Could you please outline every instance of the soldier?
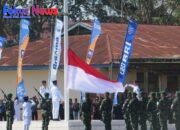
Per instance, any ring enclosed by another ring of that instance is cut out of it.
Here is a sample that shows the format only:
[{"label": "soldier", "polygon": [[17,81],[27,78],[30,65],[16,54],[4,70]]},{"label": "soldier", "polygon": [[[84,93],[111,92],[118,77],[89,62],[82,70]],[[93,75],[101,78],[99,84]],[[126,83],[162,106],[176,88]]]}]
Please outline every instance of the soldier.
[{"label": "soldier", "polygon": [[111,130],[111,120],[112,120],[111,116],[112,106],[112,101],[109,97],[109,93],[107,92],[106,91],[105,98],[102,102],[100,108],[100,110],[102,114],[102,120],[105,125],[105,130]]},{"label": "soldier", "polygon": [[122,110],[123,110],[125,122],[126,124],[126,129],[128,130],[132,130],[131,121],[130,122],[130,117],[129,108],[128,110],[129,103],[132,98],[132,94],[130,93],[128,93],[127,96],[127,98],[124,103],[123,106]]},{"label": "soldier", "polygon": [[147,104],[148,100],[146,94],[143,92],[140,94],[141,100],[139,100],[139,122],[141,130],[147,130],[147,125],[146,123],[147,119],[147,109],[146,111],[147,107]]},{"label": "soldier", "polygon": [[88,93],[86,93],[86,98],[84,102],[82,103],[81,112],[82,120],[85,127],[85,130],[91,130],[91,120],[92,106],[92,102]]},{"label": "soldier", "polygon": [[173,117],[175,120],[175,124],[176,130],[180,130],[180,92],[176,92],[176,97],[173,101],[171,108],[173,111]]},{"label": "soldier", "polygon": [[137,98],[137,94],[135,93],[133,93],[133,97],[130,101],[129,104],[128,108],[129,107],[130,118],[133,130],[138,130],[138,120],[139,114],[138,116],[139,110],[139,102]]},{"label": "soldier", "polygon": [[93,104],[93,118],[94,120],[98,120],[101,119],[100,106],[100,102],[99,97],[96,97],[95,102]]},{"label": "soldier", "polygon": [[168,106],[168,102],[165,96],[167,95],[165,94],[167,93],[163,92],[161,94],[161,99],[159,100],[158,107],[159,112],[158,113],[160,125],[160,129],[163,130],[167,130],[168,129],[167,126],[168,114],[169,116],[168,112],[169,114]]},{"label": "soldier", "polygon": [[[158,107],[159,102],[161,98],[161,93],[160,92],[156,92],[156,102],[157,100],[156,104]],[[157,119],[157,129],[160,130],[160,125],[159,116]],[[157,109],[157,111],[158,111],[158,110]],[[158,116],[158,113],[157,114]]]},{"label": "soldier", "polygon": [[157,114],[158,110],[157,109],[157,105],[156,94],[152,92],[150,95],[150,100],[148,101],[147,108],[148,115],[150,123],[151,130],[158,130],[159,129],[158,126],[158,119]]},{"label": "soldier", "polygon": [[50,122],[51,108],[51,102],[49,98],[49,93],[45,93],[45,95],[44,93],[45,99],[43,99],[40,105],[42,116],[42,130],[48,130],[49,120]]},{"label": "soldier", "polygon": [[15,113],[14,106],[14,102],[12,100],[12,96],[13,96],[11,93],[7,95],[7,101],[5,107],[6,105],[6,112],[7,126],[7,130],[12,130],[12,126],[14,118]]}]

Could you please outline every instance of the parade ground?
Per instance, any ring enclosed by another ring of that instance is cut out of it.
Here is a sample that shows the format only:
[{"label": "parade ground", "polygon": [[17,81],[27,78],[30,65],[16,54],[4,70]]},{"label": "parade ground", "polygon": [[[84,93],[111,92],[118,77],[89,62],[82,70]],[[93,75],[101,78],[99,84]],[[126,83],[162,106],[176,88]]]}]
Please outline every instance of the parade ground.
[{"label": "parade ground", "polygon": [[179,0],[120,0],[20,0],[0,0],[0,130],[180,130],[180,11]]},{"label": "parade ground", "polygon": [[[65,127],[66,122],[64,121],[51,121],[49,125],[49,130],[66,130],[66,125]],[[84,130],[84,127],[82,121],[78,120],[72,120],[74,121],[69,121],[69,130]],[[113,120],[112,123],[112,130],[126,130],[126,128],[124,120]],[[101,121],[97,120],[93,120],[92,123],[92,130],[104,130],[104,125]],[[42,122],[40,121],[32,121],[32,125],[31,123],[30,128],[29,130],[41,130],[42,124]],[[13,130],[23,130],[23,122],[21,121],[17,122],[14,122],[13,126]],[[6,130],[6,122],[0,122],[1,130]],[[168,127],[169,130],[175,130],[175,128],[174,124],[169,124]],[[149,125],[148,126],[148,130],[150,130]]]}]

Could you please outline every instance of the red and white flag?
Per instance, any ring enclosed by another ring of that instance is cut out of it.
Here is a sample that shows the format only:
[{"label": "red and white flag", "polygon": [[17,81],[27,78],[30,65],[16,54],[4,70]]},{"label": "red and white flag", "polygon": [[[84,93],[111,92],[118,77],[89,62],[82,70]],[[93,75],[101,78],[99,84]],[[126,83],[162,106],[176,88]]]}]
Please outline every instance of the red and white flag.
[{"label": "red and white flag", "polygon": [[95,69],[87,64],[78,57],[73,51],[69,49],[68,52],[68,71],[67,75],[68,87],[69,89],[78,90],[82,92],[97,93],[106,93],[104,92],[114,93],[118,91],[119,92],[124,92],[125,90],[123,86],[120,82],[116,81],[110,80],[105,76]]}]

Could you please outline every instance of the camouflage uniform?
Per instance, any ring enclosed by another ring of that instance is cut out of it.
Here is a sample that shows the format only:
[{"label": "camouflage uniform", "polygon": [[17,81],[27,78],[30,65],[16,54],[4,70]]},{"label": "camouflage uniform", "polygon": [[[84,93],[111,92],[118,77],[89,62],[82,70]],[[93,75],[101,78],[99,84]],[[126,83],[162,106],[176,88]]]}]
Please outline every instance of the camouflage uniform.
[{"label": "camouflage uniform", "polygon": [[157,101],[155,97],[155,93],[151,93],[151,98],[148,102],[147,107],[148,117],[150,118],[148,118],[150,122],[150,124],[151,130],[159,130],[158,123],[159,125],[158,120],[157,111],[158,113],[157,106]]},{"label": "camouflage uniform", "polygon": [[174,99],[172,104],[173,116],[175,120],[175,122],[176,130],[180,130],[180,92],[176,92],[176,98]]},{"label": "camouflage uniform", "polygon": [[130,100],[129,107],[130,118],[133,130],[138,130],[138,123],[139,113],[138,115],[139,111],[139,102],[136,96],[138,94],[134,93],[133,94],[133,98]]},{"label": "camouflage uniform", "polygon": [[140,129],[143,130],[147,130],[147,123],[146,125],[147,118],[147,104],[148,100],[145,96],[144,98],[144,93],[141,94],[142,98],[139,102],[139,119]]},{"label": "camouflage uniform", "polygon": [[131,121],[130,122],[130,117],[129,108],[128,110],[129,103],[132,97],[131,93],[128,93],[127,98],[124,103],[123,106],[122,111],[123,109],[125,124],[126,122],[126,129],[128,130],[132,130]]},{"label": "camouflage uniform", "polygon": [[102,102],[100,108],[100,110],[102,114],[102,120],[105,125],[105,130],[111,130],[111,124],[112,116],[111,118],[112,106],[112,101],[109,97],[109,93],[106,93],[105,98]]},{"label": "camouflage uniform", "polygon": [[82,120],[85,127],[85,130],[91,130],[91,120],[92,106],[92,102],[89,96],[89,94],[86,94],[86,102],[85,100],[82,104],[81,111]]},{"label": "camouflage uniform", "polygon": [[42,130],[48,130],[49,120],[50,122],[51,110],[51,101],[49,99],[49,94],[47,93],[45,93],[45,99],[43,99],[40,105],[42,116]]},{"label": "camouflage uniform", "polygon": [[167,130],[168,129],[167,126],[168,114],[169,116],[168,112],[169,114],[168,103],[168,102],[166,98],[165,97],[166,93],[165,95],[165,92],[162,92],[161,95],[161,99],[159,100],[158,107],[159,112],[158,113],[159,119],[161,130]]},{"label": "camouflage uniform", "polygon": [[14,102],[12,100],[12,94],[8,94],[7,97],[7,101],[5,107],[6,105],[6,112],[7,126],[7,130],[12,130],[12,126],[14,119],[15,112],[14,107]]}]

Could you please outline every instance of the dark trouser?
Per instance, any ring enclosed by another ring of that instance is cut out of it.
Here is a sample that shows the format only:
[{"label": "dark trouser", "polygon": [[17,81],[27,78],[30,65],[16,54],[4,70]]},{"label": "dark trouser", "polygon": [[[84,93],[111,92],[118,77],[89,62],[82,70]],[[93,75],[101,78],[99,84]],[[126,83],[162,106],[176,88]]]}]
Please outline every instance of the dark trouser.
[{"label": "dark trouser", "polygon": [[5,113],[0,113],[0,121],[4,121],[2,120],[6,121],[6,117]]},{"label": "dark trouser", "polygon": [[126,130],[132,130],[131,121],[130,123],[130,118],[125,118],[126,128]]},{"label": "dark trouser", "polygon": [[168,130],[167,125],[167,120],[164,120],[160,119],[160,130]]},{"label": "dark trouser", "polygon": [[7,121],[7,127],[6,125],[7,129],[8,130],[12,130],[13,118],[14,117],[8,116],[6,117]]},{"label": "dark trouser", "polygon": [[32,112],[32,120],[38,120],[38,115],[37,111],[33,111],[35,112]]},{"label": "dark trouser", "polygon": [[176,130],[180,130],[180,118],[179,120],[175,120],[175,124]]},{"label": "dark trouser", "polygon": [[150,121],[150,130],[160,130],[159,121],[158,117],[155,115],[151,118],[153,119]]},{"label": "dark trouser", "polygon": [[49,120],[50,122],[49,117],[50,116],[42,115],[42,116],[42,130],[48,130]]},{"label": "dark trouser", "polygon": [[130,116],[132,127],[133,130],[138,130],[138,115],[134,115],[134,114]]},{"label": "dark trouser", "polygon": [[83,123],[85,127],[85,130],[91,130],[91,120],[84,120]]},{"label": "dark trouser", "polygon": [[143,114],[139,116],[139,118],[140,130],[147,130],[146,117],[146,116],[147,115]]},{"label": "dark trouser", "polygon": [[105,130],[111,130],[111,121],[106,122],[104,123],[105,125]]}]

